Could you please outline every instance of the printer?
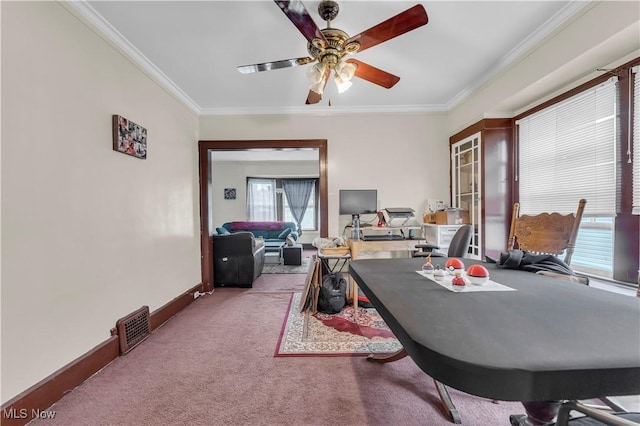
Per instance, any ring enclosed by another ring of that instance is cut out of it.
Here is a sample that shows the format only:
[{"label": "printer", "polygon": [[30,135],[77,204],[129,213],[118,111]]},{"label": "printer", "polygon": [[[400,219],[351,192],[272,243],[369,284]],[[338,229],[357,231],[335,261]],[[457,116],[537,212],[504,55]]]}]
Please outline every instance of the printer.
[{"label": "printer", "polygon": [[404,208],[386,208],[382,210],[382,212],[386,225],[392,227],[397,227],[406,225],[409,220],[415,216],[415,211],[410,208],[402,207]]}]

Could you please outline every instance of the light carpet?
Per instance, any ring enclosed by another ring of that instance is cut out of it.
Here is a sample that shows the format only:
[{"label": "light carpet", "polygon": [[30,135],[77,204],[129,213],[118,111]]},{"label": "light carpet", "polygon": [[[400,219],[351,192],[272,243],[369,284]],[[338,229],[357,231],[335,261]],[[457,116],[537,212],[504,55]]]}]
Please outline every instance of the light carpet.
[{"label": "light carpet", "polygon": [[307,312],[301,313],[298,308],[302,293],[296,292],[292,296],[282,329],[276,350],[275,356],[365,356],[370,354],[391,353],[401,350],[401,345],[375,309],[359,307],[355,316],[353,306],[348,305],[338,314],[330,315],[319,312],[313,315]]},{"label": "light carpet", "polygon": [[271,264],[264,264],[262,274],[306,274],[308,271],[308,267],[309,257],[302,257],[302,265],[293,265]]}]

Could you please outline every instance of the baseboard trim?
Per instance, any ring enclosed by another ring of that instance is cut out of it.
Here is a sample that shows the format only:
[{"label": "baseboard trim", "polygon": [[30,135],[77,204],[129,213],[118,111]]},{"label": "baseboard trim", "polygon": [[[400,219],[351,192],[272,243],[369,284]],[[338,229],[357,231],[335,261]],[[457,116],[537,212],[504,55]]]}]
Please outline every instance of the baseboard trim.
[{"label": "baseboard trim", "polygon": [[194,301],[194,294],[196,291],[203,292],[203,288],[202,284],[198,284],[186,292],[175,298],[166,304],[150,313],[150,327],[152,332],[161,326],[177,313]]},{"label": "baseboard trim", "polygon": [[[116,334],[109,338],[78,358],[74,360],[2,405],[0,423],[4,426],[23,426],[40,415],[55,414],[47,409],[65,395],[114,360],[119,357],[119,338]],[[177,313],[193,302],[195,291],[202,291],[202,284],[198,284],[191,289],[175,298],[150,314],[150,326],[152,331],[161,326]]]}]

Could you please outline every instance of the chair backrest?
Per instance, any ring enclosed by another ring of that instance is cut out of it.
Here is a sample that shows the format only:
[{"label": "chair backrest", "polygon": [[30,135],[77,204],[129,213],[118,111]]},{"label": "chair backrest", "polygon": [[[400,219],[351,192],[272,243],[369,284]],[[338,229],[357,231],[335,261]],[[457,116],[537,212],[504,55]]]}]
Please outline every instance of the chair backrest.
[{"label": "chair backrest", "polygon": [[467,255],[473,234],[474,229],[473,225],[462,225],[456,232],[452,238],[448,249],[447,256],[450,257],[464,257]]},{"label": "chair backrest", "polygon": [[585,206],[587,200],[581,199],[575,214],[563,215],[557,212],[549,213],[542,213],[532,216],[519,214],[519,204],[515,202],[513,211],[508,243],[508,250],[518,249],[538,254],[548,254],[559,256],[565,252],[564,263],[570,264],[580,224]]}]

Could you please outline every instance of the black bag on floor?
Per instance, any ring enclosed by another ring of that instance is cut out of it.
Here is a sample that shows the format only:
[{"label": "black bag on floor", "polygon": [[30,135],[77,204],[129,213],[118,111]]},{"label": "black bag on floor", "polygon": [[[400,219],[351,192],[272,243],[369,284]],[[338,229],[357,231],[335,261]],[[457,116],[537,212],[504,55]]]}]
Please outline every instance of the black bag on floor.
[{"label": "black bag on floor", "polygon": [[330,314],[338,313],[343,309],[346,304],[346,290],[347,284],[342,272],[329,273],[323,277],[322,284],[319,290],[318,303],[318,310],[325,313]]}]

